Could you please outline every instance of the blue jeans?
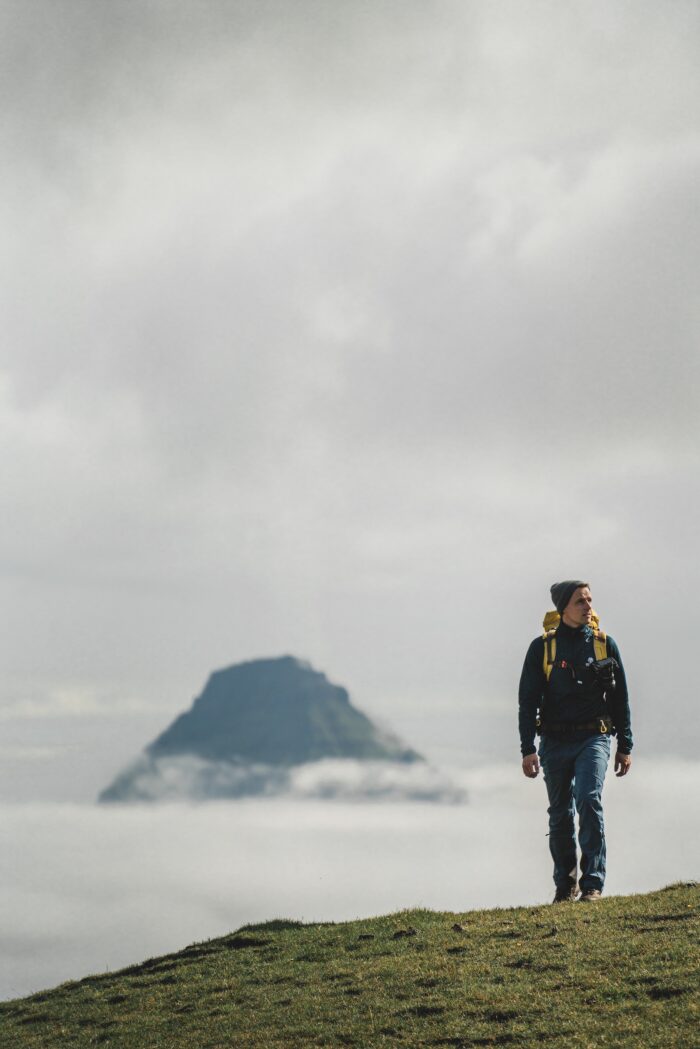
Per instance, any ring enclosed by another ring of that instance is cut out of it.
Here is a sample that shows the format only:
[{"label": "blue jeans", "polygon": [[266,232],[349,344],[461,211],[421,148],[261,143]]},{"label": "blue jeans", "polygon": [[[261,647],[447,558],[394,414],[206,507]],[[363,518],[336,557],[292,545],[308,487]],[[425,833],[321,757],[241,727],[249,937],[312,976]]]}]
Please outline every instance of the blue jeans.
[{"label": "blue jeans", "polygon": [[564,740],[542,737],[539,748],[539,755],[549,799],[549,845],[554,864],[554,881],[557,889],[567,889],[576,882],[577,859],[574,813],[578,810],[581,857],[580,889],[584,892],[594,889],[603,890],[606,870],[606,848],[601,794],[611,749],[611,736],[600,734],[577,740]]}]

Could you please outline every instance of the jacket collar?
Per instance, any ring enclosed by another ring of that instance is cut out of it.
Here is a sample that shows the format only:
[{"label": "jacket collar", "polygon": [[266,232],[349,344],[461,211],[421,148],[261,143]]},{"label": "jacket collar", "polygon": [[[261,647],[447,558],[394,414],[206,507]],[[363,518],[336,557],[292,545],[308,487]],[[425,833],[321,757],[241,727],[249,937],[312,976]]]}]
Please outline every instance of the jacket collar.
[{"label": "jacket collar", "polygon": [[587,639],[593,634],[590,624],[585,624],[580,627],[570,627],[561,620],[556,632],[563,637],[574,639],[580,638]]}]

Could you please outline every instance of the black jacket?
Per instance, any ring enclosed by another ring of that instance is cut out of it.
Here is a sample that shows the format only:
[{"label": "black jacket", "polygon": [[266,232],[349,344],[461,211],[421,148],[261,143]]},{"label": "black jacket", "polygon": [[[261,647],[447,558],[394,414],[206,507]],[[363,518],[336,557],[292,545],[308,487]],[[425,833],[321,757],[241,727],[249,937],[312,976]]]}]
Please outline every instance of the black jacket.
[{"label": "black jacket", "polygon": [[[615,672],[616,686],[606,696],[587,664],[596,660],[593,643],[593,632],[589,626],[572,628],[561,622],[556,631],[556,662],[565,661],[574,667],[553,666],[548,683],[544,671],[544,640],[541,635],[531,643],[525,659],[519,687],[519,727],[522,756],[535,752],[536,719],[539,710],[545,724],[587,723],[603,715],[611,716],[618,739],[618,751],[630,754],[633,745],[626,678],[618,647],[611,637],[607,636],[607,652],[620,666]],[[573,734],[582,738],[594,731],[585,729]]]}]

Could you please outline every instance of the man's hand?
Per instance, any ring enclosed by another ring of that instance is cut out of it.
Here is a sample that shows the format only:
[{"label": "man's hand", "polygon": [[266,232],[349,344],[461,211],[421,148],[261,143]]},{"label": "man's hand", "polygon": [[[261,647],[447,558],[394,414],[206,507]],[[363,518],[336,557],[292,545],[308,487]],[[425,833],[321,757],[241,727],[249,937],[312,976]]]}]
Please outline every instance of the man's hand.
[{"label": "man's hand", "polygon": [[616,776],[621,777],[627,774],[631,766],[632,759],[630,754],[623,754],[618,751],[615,756],[615,762],[614,767]]},{"label": "man's hand", "polygon": [[538,756],[536,752],[535,752],[522,758],[522,767],[524,775],[529,778],[534,778],[538,775],[540,767]]}]

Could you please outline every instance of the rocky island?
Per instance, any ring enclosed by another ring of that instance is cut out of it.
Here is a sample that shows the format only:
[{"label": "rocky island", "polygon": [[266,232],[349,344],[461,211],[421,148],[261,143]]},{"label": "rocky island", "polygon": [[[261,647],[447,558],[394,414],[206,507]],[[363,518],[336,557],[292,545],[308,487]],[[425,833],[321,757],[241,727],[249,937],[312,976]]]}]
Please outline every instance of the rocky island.
[{"label": "rocky island", "polygon": [[188,799],[196,800],[289,794],[296,797],[417,798],[424,800],[463,800],[460,794],[416,752],[393,735],[379,730],[351,701],[348,692],[302,660],[289,656],[244,662],[212,673],[201,695],[124,771],[100,794],[100,802],[127,802]]}]

